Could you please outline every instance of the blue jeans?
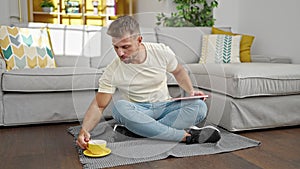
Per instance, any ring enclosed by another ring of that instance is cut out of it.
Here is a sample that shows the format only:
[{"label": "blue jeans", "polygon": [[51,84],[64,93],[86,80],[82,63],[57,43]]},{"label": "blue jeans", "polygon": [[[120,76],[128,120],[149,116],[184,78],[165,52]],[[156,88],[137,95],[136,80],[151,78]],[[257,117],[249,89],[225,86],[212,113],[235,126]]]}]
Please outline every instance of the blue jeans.
[{"label": "blue jeans", "polygon": [[185,129],[200,122],[205,119],[207,112],[207,108],[206,103],[199,99],[192,99],[190,100],[176,101],[172,101],[149,103],[137,103],[131,102],[124,100],[120,100],[115,102],[113,108],[113,118],[121,124],[125,125],[127,129],[139,135],[150,138],[157,139],[173,141],[181,141],[183,138],[185,133]]}]

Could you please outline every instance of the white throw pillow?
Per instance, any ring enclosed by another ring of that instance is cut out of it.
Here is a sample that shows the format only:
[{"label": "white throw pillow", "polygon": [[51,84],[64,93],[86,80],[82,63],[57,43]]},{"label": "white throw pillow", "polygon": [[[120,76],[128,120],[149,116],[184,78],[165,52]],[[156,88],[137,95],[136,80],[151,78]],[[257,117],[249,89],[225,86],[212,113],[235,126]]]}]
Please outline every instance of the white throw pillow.
[{"label": "white throw pillow", "polygon": [[199,63],[203,64],[208,63],[241,63],[239,55],[240,51],[240,45],[241,35],[236,35],[234,36],[228,35],[212,34],[210,35],[204,35],[202,41],[202,51]]}]

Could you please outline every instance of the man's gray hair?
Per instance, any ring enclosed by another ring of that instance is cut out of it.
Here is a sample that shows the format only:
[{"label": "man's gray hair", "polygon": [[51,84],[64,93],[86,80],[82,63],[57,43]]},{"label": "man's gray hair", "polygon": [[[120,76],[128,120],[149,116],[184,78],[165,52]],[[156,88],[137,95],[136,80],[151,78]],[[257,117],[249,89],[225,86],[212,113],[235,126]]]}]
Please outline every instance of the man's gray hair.
[{"label": "man's gray hair", "polygon": [[122,16],[120,17],[111,23],[109,27],[108,26],[107,34],[111,36],[112,37],[116,37],[120,38],[124,36],[125,35],[130,35],[135,37],[140,35],[140,29],[139,24],[133,17],[129,16]]}]

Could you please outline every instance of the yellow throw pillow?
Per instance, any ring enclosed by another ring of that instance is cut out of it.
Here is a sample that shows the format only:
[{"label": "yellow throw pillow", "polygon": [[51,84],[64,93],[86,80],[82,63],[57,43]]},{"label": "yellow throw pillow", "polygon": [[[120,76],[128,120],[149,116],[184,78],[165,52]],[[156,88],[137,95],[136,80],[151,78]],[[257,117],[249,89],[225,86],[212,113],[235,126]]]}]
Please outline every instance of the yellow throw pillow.
[{"label": "yellow throw pillow", "polygon": [[2,56],[6,63],[6,69],[8,70],[30,68],[55,68],[56,66],[49,36],[47,28],[40,29],[24,28],[4,26],[0,26],[0,51]]},{"label": "yellow throw pillow", "polygon": [[242,35],[241,41],[240,44],[240,58],[241,62],[251,62],[251,48],[253,41],[255,37],[250,35],[235,34],[235,33],[224,31],[220,29],[213,27],[212,28],[212,34],[217,34],[234,35]]}]

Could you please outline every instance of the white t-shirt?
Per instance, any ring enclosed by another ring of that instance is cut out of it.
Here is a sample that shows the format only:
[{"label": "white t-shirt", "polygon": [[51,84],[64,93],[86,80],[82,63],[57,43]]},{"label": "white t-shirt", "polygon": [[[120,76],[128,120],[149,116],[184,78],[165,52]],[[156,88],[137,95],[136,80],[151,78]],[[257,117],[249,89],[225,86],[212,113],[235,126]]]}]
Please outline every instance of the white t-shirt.
[{"label": "white t-shirt", "polygon": [[131,101],[136,102],[152,102],[165,101],[170,98],[170,97],[167,85],[167,79],[166,72],[171,72],[175,70],[177,66],[178,62],[174,53],[169,47],[163,44],[153,43],[143,43],[145,47],[147,56],[145,61],[141,64],[126,64],[122,62],[119,58],[114,59],[111,64],[108,65],[104,73],[99,80],[99,87],[98,92],[108,93],[113,94],[117,87],[124,97]]}]

